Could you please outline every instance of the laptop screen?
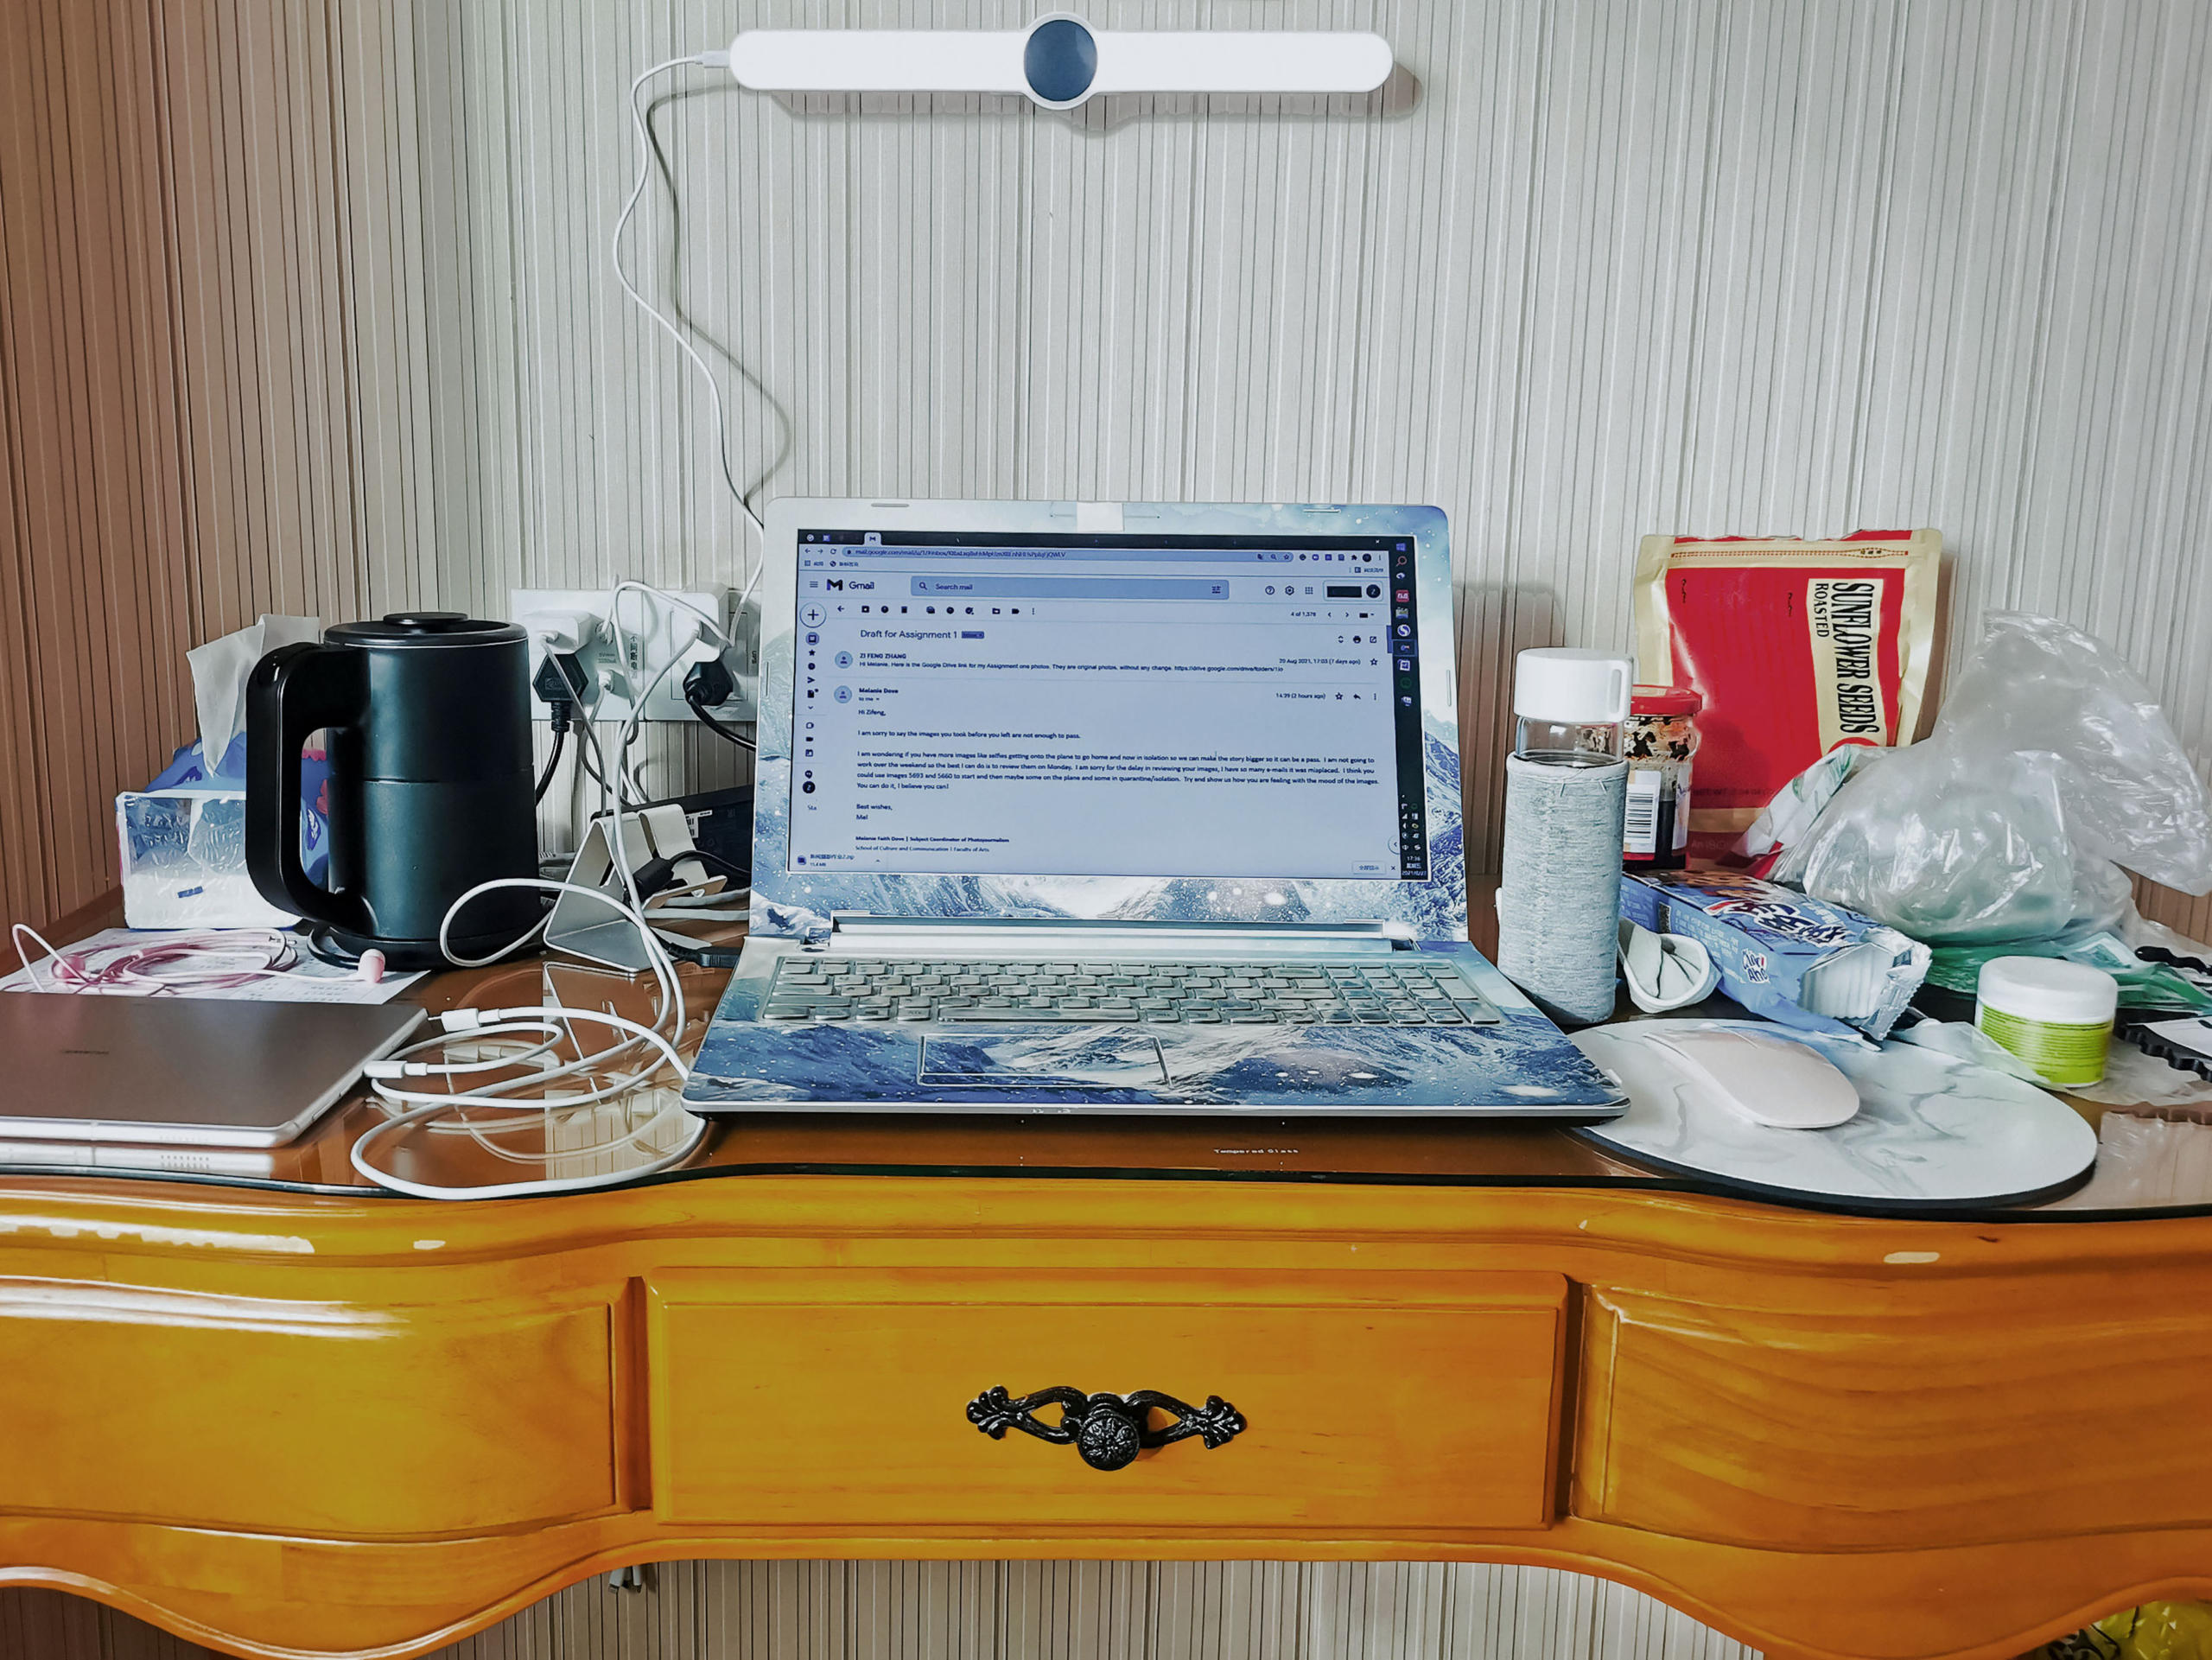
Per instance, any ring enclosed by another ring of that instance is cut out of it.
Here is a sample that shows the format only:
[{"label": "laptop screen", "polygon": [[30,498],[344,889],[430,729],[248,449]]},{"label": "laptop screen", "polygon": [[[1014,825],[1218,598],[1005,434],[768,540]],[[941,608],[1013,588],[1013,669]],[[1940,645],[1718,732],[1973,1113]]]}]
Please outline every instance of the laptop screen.
[{"label": "laptop screen", "polygon": [[1424,882],[1429,876],[1419,657],[1424,643],[1410,537],[872,531],[800,528],[798,544],[788,869],[804,874],[1249,876]]}]

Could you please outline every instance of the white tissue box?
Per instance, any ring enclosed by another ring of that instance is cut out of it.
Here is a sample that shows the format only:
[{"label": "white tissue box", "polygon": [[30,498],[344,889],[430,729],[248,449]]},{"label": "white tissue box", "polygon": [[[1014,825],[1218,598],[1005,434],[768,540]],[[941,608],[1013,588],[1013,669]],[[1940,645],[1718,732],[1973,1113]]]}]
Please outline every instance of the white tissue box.
[{"label": "white tissue box", "polygon": [[289,928],[298,919],[264,900],[247,872],[245,852],[245,792],[200,786],[120,794],[116,805],[126,925],[133,929],[215,928]]}]

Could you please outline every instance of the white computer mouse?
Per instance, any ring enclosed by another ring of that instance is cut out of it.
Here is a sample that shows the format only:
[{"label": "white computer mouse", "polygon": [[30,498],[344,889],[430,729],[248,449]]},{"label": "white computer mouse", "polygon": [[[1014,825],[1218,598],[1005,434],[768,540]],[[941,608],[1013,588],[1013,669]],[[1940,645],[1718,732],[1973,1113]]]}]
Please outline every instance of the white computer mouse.
[{"label": "white computer mouse", "polygon": [[1754,1123],[1781,1129],[1813,1129],[1838,1126],[1855,1116],[1859,1104],[1856,1089],[1848,1078],[1828,1059],[1804,1044],[1761,1034],[1688,1027],[1678,1030],[1655,1022],[1637,1029],[1727,1108]]}]

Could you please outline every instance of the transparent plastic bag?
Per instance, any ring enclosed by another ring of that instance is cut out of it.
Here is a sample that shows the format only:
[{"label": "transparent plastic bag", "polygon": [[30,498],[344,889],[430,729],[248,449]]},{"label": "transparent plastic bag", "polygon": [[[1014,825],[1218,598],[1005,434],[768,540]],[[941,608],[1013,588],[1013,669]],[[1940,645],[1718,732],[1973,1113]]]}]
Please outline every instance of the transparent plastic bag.
[{"label": "transparent plastic bag", "polygon": [[2121,926],[2132,908],[2126,868],[2191,894],[2212,890],[2212,800],[2176,735],[2142,680],[2097,639],[2051,619],[1999,612],[1950,692],[1933,735],[1854,776],[1837,792],[1804,839],[1787,849],[1773,875],[1814,894],[1864,913],[1924,943],[1948,944],[2045,939],[2064,933]]}]

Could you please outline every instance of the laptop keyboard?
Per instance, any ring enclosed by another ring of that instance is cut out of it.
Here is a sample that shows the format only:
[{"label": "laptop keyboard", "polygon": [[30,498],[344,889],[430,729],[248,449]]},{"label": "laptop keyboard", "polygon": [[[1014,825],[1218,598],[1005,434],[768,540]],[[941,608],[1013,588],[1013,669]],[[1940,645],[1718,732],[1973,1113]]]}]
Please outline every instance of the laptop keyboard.
[{"label": "laptop keyboard", "polygon": [[1497,1010],[1449,965],[1412,961],[1214,964],[1058,961],[988,962],[968,958],[941,960],[786,957],[779,962],[759,1018],[776,1021],[963,1024],[1355,1025],[1449,1027],[1497,1023]]}]

